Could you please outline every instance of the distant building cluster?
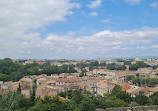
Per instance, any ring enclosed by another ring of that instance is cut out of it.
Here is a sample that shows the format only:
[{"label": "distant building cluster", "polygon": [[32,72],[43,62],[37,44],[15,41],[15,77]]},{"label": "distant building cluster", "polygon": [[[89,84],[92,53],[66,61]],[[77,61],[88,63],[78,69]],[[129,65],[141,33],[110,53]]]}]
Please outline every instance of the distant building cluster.
[{"label": "distant building cluster", "polygon": [[[0,81],[0,94],[6,94],[11,91],[17,91],[20,85],[21,91],[21,93],[26,97],[30,97],[34,90],[36,93],[36,97],[40,97],[42,98],[46,95],[54,96],[62,92],[67,92],[65,91],[73,90],[82,89],[90,92],[93,96],[99,95],[103,96],[105,94],[111,93],[111,92],[115,85],[120,85],[122,88],[122,90],[127,92],[131,94],[131,96],[135,97],[135,95],[141,91],[147,96],[149,96],[155,92],[158,92],[158,86],[154,87],[140,87],[133,84],[129,81],[127,81],[127,76],[137,76],[135,75],[139,73],[140,78],[141,77],[158,78],[158,75],[155,75],[158,73],[158,69],[154,69],[150,67],[140,68],[138,70],[134,71],[129,70],[129,66],[127,65],[125,70],[109,70],[105,68],[94,69],[90,72],[89,67],[85,67],[86,72],[86,76],[80,77],[80,75],[81,69],[77,68],[76,67],[77,73],[64,73],[57,75],[59,74],[53,74],[50,76],[45,75],[47,74],[26,76],[20,79],[19,81],[15,82],[10,81],[6,82]],[[107,63],[105,64],[115,63],[121,65],[125,64],[121,62],[116,62],[116,60],[109,60],[105,62]],[[156,60],[147,59],[145,63],[154,64],[158,63],[158,61]],[[54,65],[60,66],[62,63],[59,64],[58,62],[52,62],[53,66]],[[80,63],[80,61],[76,62],[68,62],[65,64],[69,64],[69,63],[73,64]],[[33,63],[35,61],[25,61],[25,64]],[[142,59],[138,58],[133,61],[134,62],[139,61],[143,61]],[[39,62],[39,61],[35,63],[42,64],[45,62]]]}]

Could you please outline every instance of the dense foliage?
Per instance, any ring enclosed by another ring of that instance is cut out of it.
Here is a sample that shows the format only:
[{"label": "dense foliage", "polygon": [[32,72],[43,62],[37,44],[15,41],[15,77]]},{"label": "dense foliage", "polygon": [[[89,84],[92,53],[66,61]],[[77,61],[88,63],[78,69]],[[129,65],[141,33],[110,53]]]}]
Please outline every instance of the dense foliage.
[{"label": "dense foliage", "polygon": [[136,64],[131,64],[129,68],[131,70],[136,70],[140,68],[148,67],[152,67],[149,65],[148,65],[142,61],[137,61]]},{"label": "dense foliage", "polygon": [[77,64],[76,66],[80,69],[82,70],[86,67],[89,67],[90,70],[97,69],[98,69],[99,66],[106,66],[106,65],[105,61],[104,63],[100,63],[99,65],[98,61],[93,61],[95,62],[91,62],[88,64],[82,63],[82,62]]},{"label": "dense foliage", "polygon": [[126,66],[124,65],[119,65],[115,63],[112,63],[107,65],[107,69],[112,70],[125,70],[126,68]]},{"label": "dense foliage", "polygon": [[138,78],[133,78],[132,81],[133,84],[140,86],[144,86],[155,87],[158,83],[158,79],[156,78],[140,78],[136,77]]},{"label": "dense foliage", "polygon": [[130,81],[134,78],[136,77],[133,75],[128,75],[127,77],[126,75],[127,81]]},{"label": "dense foliage", "polygon": [[30,102],[31,103],[30,99],[28,99],[24,98],[24,96],[18,92],[11,92],[7,95],[2,95],[4,96],[0,97],[0,111],[24,111],[30,107],[31,106]]},{"label": "dense foliage", "polygon": [[136,75],[136,77],[132,75],[126,76],[128,82],[129,81],[130,81],[134,84],[138,86],[144,86],[147,87],[145,86],[151,87],[155,87],[158,83],[158,78],[154,78],[144,77],[140,77],[138,72]]},{"label": "dense foliage", "polygon": [[131,64],[131,60],[128,60],[118,59],[117,62],[124,62],[125,65],[130,65]]},{"label": "dense foliage", "polygon": [[28,64],[24,65],[19,63],[14,62],[10,59],[8,58],[4,58],[6,59],[0,60],[0,81],[7,81],[11,80],[13,81],[17,81],[24,76],[29,75],[34,75],[45,74],[49,75],[53,74],[68,73],[73,73],[77,71],[73,68],[76,66],[72,65],[65,65],[65,64],[59,67],[58,66],[54,66],[49,63],[48,62],[42,65],[40,65],[36,63]]}]

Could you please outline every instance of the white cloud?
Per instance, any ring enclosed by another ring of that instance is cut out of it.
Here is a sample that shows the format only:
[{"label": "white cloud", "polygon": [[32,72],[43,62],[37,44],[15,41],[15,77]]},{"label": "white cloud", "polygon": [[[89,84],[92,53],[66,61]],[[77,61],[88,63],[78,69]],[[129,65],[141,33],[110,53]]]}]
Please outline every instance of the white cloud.
[{"label": "white cloud", "polygon": [[[100,55],[102,55],[108,57],[112,57],[120,55],[121,56],[134,56],[137,54],[139,57],[139,54],[143,56],[150,54],[154,55],[155,54],[149,52],[153,50],[153,49],[148,50],[149,48],[150,47],[147,45],[152,45],[152,42],[158,40],[157,35],[158,37],[158,28],[142,28],[144,29],[136,30],[130,30],[119,32],[113,32],[109,30],[105,30],[94,34],[90,36],[82,36],[77,38],[64,35],[50,35],[43,41],[42,46],[50,47],[54,49],[54,51],[59,53],[61,55],[59,56],[68,57],[69,59],[70,55],[74,58],[83,58],[84,56],[93,57],[97,57]],[[151,46],[150,48],[155,48],[155,46]],[[138,53],[138,49],[139,51],[141,53]],[[158,53],[157,51],[156,55]]]},{"label": "white cloud", "polygon": [[93,16],[98,16],[98,13],[96,12],[91,12],[90,15]]},{"label": "white cloud", "polygon": [[130,4],[134,5],[138,4],[144,0],[123,0],[126,2]]},{"label": "white cloud", "polygon": [[113,49],[117,50],[121,50],[126,49],[126,48],[119,46],[114,46]]},{"label": "white cloud", "polygon": [[[7,39],[0,40],[1,46],[1,57],[12,57],[17,58],[15,57],[28,58],[60,58],[67,58],[71,59],[82,58],[90,58],[90,57],[94,58],[99,56],[104,57],[114,57],[121,56],[123,57],[128,56],[126,57],[138,55],[139,56],[144,54],[145,55],[149,54],[153,55],[158,54],[158,52],[154,52],[154,53],[151,51],[158,47],[157,45],[152,45],[153,41],[158,41],[158,28],[151,28],[147,27],[149,28],[145,28],[138,30],[128,30],[119,32],[115,32],[108,30],[101,31],[92,35],[88,36],[84,36],[76,37],[76,34],[59,35],[51,34],[47,37],[44,39],[39,39],[39,35],[40,34],[36,33],[30,35],[26,35],[23,39],[23,37],[15,40],[13,39]],[[8,41],[9,44],[4,44]],[[32,39],[30,40],[29,38],[33,38],[33,41]],[[151,48],[150,50],[148,49]],[[139,49],[139,54],[138,52]]]},{"label": "white cloud", "polygon": [[151,48],[155,48],[158,49],[158,45],[151,45]]},{"label": "white cloud", "polygon": [[70,0],[21,0],[12,0],[14,1],[1,0],[0,3],[0,44],[1,58],[9,56],[11,56],[15,58],[19,56],[16,55],[20,55],[25,54],[22,56],[27,56],[26,52],[34,52],[39,50],[41,46],[42,40],[39,33],[34,31],[34,30],[42,28],[48,24],[51,23],[51,24],[57,21],[64,21],[66,20],[65,16],[72,14],[72,13],[71,9],[76,8],[80,8],[80,5],[76,3],[71,3]]},{"label": "white cloud", "polygon": [[100,6],[102,2],[102,0],[94,0],[96,1],[92,1],[90,4],[86,5],[90,8],[96,8]]},{"label": "white cloud", "polygon": [[139,46],[137,46],[136,49],[145,49],[145,47]]},{"label": "white cloud", "polygon": [[158,8],[158,3],[156,2],[154,2],[150,4],[150,7],[157,8]]},{"label": "white cloud", "polygon": [[[140,54],[147,54],[158,55],[158,51],[153,53],[151,51],[156,49],[152,45],[153,41],[158,41],[158,28],[145,28],[138,30],[130,30],[115,32],[108,30],[101,31],[93,34],[89,36],[77,36],[81,33],[85,33],[85,29],[84,29],[76,33],[72,32],[67,33],[69,34],[61,35],[56,34],[51,34],[44,38],[41,38],[39,33],[34,30],[43,28],[47,24],[56,22],[57,21],[64,21],[66,20],[65,16],[72,14],[71,9],[75,8],[79,8],[78,4],[69,2],[71,0],[44,0],[46,1],[40,0],[25,0],[3,1],[1,0],[0,3],[0,54],[0,58],[8,57],[15,58],[51,58],[49,59],[56,58],[70,58],[68,59],[96,57],[100,56],[105,57],[105,56],[109,57],[118,56],[116,55],[125,56],[129,56],[136,55],[138,51],[136,52],[138,46],[144,47],[144,49],[139,49]],[[146,50],[149,46],[153,47],[149,47],[153,50]],[[117,50],[122,49],[124,50]]]}]

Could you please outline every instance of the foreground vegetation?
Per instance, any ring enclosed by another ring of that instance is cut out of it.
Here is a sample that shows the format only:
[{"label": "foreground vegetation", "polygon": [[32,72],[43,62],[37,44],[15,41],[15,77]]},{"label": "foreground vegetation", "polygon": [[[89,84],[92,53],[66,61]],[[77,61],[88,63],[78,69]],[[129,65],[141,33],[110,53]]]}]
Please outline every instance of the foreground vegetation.
[{"label": "foreground vegetation", "polygon": [[[111,94],[107,94],[102,97],[103,96],[95,96],[97,97],[92,96],[89,92],[82,90],[78,90],[65,92],[61,93],[58,95],[53,97],[46,95],[44,98],[44,99],[37,98],[36,99],[34,94],[29,98],[24,98],[24,97],[19,91],[17,92],[10,92],[9,94],[1,96],[0,99],[0,111],[93,111],[97,108],[102,108],[104,109],[112,107],[125,107],[130,105],[132,101],[133,102],[136,102],[137,105],[158,105],[158,93],[156,93],[149,97],[147,97],[141,92],[134,98],[132,97],[127,93],[123,91],[121,91],[121,87],[119,86],[115,86]],[[59,98],[59,96],[66,98],[69,98],[66,101]]]}]

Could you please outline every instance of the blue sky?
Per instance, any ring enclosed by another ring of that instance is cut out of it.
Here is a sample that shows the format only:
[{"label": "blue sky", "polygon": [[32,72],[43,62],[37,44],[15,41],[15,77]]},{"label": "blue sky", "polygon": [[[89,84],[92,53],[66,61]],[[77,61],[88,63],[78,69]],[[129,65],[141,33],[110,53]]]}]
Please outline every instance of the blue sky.
[{"label": "blue sky", "polygon": [[[157,1],[158,0],[144,0],[141,2],[137,4],[131,4],[128,2],[123,1],[125,0],[102,0],[102,3],[96,8],[90,8],[86,6],[91,3],[94,0],[78,0],[77,3],[81,4],[81,8],[79,9],[73,9],[73,14],[69,16],[66,16],[67,20],[66,22],[57,22],[49,25],[45,27],[46,31],[43,32],[39,31],[43,34],[46,35],[53,32],[54,33],[66,33],[70,31],[78,31],[83,29],[87,29],[90,30],[89,33],[95,31],[105,30],[106,29],[114,31],[121,31],[125,30],[138,29],[144,27],[157,27],[158,23],[158,8],[151,7],[150,4],[151,4]],[[99,15],[95,16],[93,16],[89,14],[93,12],[99,13],[97,14]],[[103,21],[107,19],[107,23]]]},{"label": "blue sky", "polygon": [[16,0],[8,1],[0,0],[0,52],[1,50],[0,58],[10,57],[11,58],[29,58],[44,59],[42,58],[51,59],[97,59],[98,57],[102,58],[135,57],[146,57],[144,56],[154,57],[158,55],[158,0],[50,0],[22,0]]}]

